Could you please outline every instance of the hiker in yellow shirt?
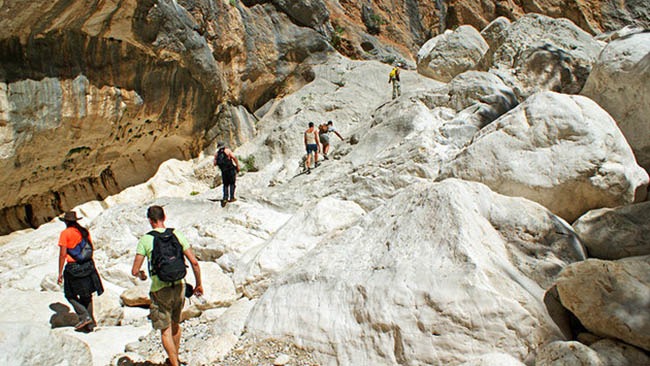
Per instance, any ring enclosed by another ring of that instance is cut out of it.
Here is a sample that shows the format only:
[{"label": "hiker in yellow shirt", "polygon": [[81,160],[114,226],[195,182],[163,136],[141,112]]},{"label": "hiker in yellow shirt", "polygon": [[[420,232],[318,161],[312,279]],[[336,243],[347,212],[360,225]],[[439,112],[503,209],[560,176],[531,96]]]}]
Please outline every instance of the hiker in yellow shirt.
[{"label": "hiker in yellow shirt", "polygon": [[400,82],[400,74],[399,67],[395,66],[391,71],[389,75],[389,79],[388,82],[393,84],[392,89],[392,99],[394,99],[400,96],[401,95]]}]

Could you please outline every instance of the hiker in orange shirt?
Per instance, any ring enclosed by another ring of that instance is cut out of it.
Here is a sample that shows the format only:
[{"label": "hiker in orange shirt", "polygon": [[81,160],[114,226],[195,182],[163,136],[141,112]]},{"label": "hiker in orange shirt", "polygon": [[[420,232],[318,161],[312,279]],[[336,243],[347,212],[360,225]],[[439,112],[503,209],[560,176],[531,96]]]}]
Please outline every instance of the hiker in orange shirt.
[{"label": "hiker in orange shirt", "polygon": [[78,224],[79,219],[74,211],[69,211],[59,218],[66,224],[66,228],[60,235],[58,244],[60,248],[59,252],[57,284],[63,284],[65,297],[72,306],[79,317],[79,321],[75,326],[76,331],[92,331],[96,325],[93,315],[92,293],[96,291],[99,296],[104,292],[103,286],[92,258],[92,241],[87,229]]}]

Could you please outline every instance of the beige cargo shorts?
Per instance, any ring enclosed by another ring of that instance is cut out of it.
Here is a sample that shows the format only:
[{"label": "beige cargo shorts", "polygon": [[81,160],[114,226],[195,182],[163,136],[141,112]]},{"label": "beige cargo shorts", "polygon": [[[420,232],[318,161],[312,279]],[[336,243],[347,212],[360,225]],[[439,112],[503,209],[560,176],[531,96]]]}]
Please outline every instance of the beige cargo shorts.
[{"label": "beige cargo shorts", "polygon": [[165,287],[155,292],[150,292],[150,297],[152,302],[150,306],[150,318],[153,328],[159,330],[165,329],[171,326],[172,322],[176,323],[180,323],[182,310],[184,306],[185,299],[184,294],[184,283],[183,282],[167,287]]}]

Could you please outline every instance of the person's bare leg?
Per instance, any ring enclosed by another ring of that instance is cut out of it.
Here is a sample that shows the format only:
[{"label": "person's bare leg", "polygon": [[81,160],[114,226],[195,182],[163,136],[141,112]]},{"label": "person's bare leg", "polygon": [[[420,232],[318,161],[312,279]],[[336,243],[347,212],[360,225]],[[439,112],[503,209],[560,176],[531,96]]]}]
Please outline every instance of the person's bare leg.
[{"label": "person's bare leg", "polygon": [[176,348],[177,359],[179,359],[178,355],[180,350],[181,330],[181,329],[180,325],[176,323],[172,323],[172,337],[174,341],[175,348]]},{"label": "person's bare leg", "polygon": [[172,326],[161,330],[161,336],[162,344],[168,356],[171,366],[179,366],[178,357],[178,349],[176,348],[175,341],[172,334]]}]

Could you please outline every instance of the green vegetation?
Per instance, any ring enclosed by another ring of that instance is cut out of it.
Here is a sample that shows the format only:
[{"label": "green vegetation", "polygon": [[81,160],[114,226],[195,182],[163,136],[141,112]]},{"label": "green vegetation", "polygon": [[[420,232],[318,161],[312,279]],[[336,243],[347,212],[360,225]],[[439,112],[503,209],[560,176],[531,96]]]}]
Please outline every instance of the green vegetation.
[{"label": "green vegetation", "polygon": [[378,25],[380,25],[387,24],[386,20],[377,14],[374,13],[370,15],[370,20]]},{"label": "green vegetation", "polygon": [[240,157],[238,157],[238,159],[240,163],[240,171],[243,172],[255,172],[259,171],[258,167],[256,165],[255,158],[253,155],[249,155],[249,156],[244,158]]},{"label": "green vegetation", "polygon": [[236,0],[229,0],[229,4],[232,6],[236,6],[237,3]]},{"label": "green vegetation", "polygon": [[345,30],[344,28],[338,25],[335,25],[335,28],[334,32],[331,37],[330,42],[333,46],[334,47],[338,49],[341,46],[342,36]]},{"label": "green vegetation", "polygon": [[201,193],[197,191],[193,191],[191,192],[190,193],[191,196],[195,196]]}]

